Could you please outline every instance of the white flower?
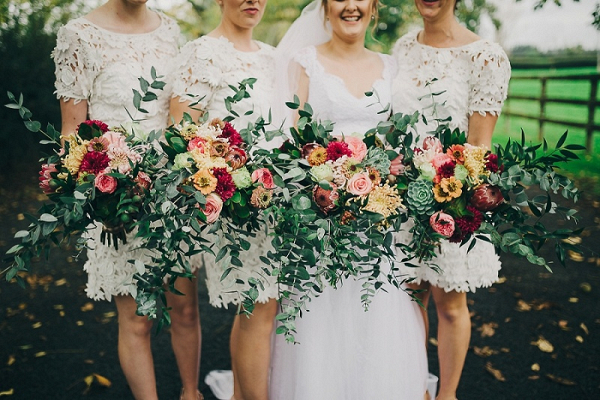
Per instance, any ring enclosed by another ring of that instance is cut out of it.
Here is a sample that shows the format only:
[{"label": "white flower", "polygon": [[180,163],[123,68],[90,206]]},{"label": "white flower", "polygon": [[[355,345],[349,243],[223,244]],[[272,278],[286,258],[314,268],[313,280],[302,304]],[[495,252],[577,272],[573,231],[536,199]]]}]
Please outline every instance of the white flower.
[{"label": "white flower", "polygon": [[191,156],[190,153],[186,152],[187,153],[181,153],[176,155],[174,161],[173,169],[178,170],[191,167],[192,164],[190,160]]},{"label": "white flower", "polygon": [[121,125],[123,129],[125,129],[128,135],[133,135],[136,142],[146,142],[149,136],[149,132],[144,131],[139,123],[130,121]]},{"label": "white flower", "polygon": [[421,175],[421,178],[425,180],[432,181],[435,176],[436,176],[437,172],[435,168],[432,164],[428,163],[424,164],[422,164],[418,169]]}]

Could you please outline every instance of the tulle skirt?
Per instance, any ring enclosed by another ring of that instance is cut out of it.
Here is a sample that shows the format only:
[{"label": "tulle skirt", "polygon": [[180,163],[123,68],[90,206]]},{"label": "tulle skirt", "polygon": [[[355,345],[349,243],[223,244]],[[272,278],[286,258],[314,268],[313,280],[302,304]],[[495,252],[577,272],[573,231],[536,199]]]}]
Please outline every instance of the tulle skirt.
[{"label": "tulle skirt", "polygon": [[378,291],[367,312],[361,305],[360,296],[363,282],[348,278],[338,290],[329,287],[317,298],[309,304],[309,311],[296,321],[297,325],[296,344],[286,343],[283,335],[274,335],[270,392],[270,400],[422,400],[425,393],[428,372],[425,344],[424,324],[418,305],[404,292],[388,284],[384,286],[388,292]]}]

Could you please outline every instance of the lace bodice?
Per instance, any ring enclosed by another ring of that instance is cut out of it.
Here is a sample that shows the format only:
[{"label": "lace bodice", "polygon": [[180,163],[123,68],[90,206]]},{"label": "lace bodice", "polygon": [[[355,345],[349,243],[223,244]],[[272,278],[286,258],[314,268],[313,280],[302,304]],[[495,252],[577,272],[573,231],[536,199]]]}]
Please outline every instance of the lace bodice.
[{"label": "lace bodice", "polygon": [[122,34],[103,29],[83,17],[75,19],[60,28],[57,38],[57,44],[52,54],[56,68],[56,94],[59,99],[80,101],[88,100],[88,118],[103,120],[110,126],[125,123],[131,121],[128,111],[134,119],[145,119],[140,123],[145,130],[160,129],[166,127],[171,86],[169,84],[161,91],[157,90],[158,100],[142,104],[149,114],[138,113],[133,104],[133,89],[140,90],[139,76],[151,82],[151,67],[155,68],[158,75],[168,78],[172,60],[177,54],[179,35],[179,29],[175,21],[160,13],[161,25],[152,32],[141,34]]},{"label": "lace bodice", "polygon": [[377,96],[365,96],[358,98],[351,94],[346,87],[344,81],[339,77],[327,72],[317,58],[317,50],[313,45],[301,50],[294,56],[294,60],[303,67],[309,79],[309,92],[307,101],[314,111],[315,117],[321,120],[329,120],[334,122],[334,134],[341,134],[364,133],[368,130],[377,126],[378,122],[385,120],[389,117],[388,113],[377,114],[391,102],[391,81],[395,72],[395,63],[391,57],[381,54],[384,65],[382,77],[374,82],[373,91]]},{"label": "lace bodice", "polygon": [[[415,111],[423,112],[428,119],[434,116],[441,118],[452,117],[451,127],[468,131],[468,117],[474,113],[498,115],[507,96],[510,68],[508,57],[499,45],[485,40],[479,40],[461,47],[447,48],[437,48],[421,44],[417,40],[418,31],[413,31],[399,39],[393,48],[393,55],[398,65],[398,72],[393,82],[393,99],[392,104],[394,112],[411,113]],[[420,134],[436,129],[431,123],[427,127],[422,124],[417,129]],[[435,98],[435,108],[431,107],[432,103],[431,93],[444,92]]]},{"label": "lace bodice", "polygon": [[[210,117],[223,118],[229,114],[226,108],[224,99],[234,93],[230,85],[237,87],[238,83],[247,78],[256,78],[257,80],[250,92],[250,98],[244,99],[231,108],[241,116],[231,122],[239,129],[246,126],[248,122],[255,122],[259,115],[267,117],[274,95],[274,47],[261,42],[256,42],[261,49],[254,52],[245,52],[237,50],[231,42],[224,37],[216,38],[204,36],[186,44],[181,50],[176,62],[173,81],[173,96],[179,96],[181,101],[195,101],[202,98],[197,107],[207,111]],[[243,115],[250,110],[255,111],[249,115]],[[265,147],[264,141],[260,146]]]}]

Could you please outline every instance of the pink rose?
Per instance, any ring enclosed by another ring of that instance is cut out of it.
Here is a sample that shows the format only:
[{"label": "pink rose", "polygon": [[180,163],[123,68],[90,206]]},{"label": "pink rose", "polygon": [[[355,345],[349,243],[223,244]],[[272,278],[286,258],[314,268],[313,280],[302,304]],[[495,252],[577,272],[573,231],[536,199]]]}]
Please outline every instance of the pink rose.
[{"label": "pink rose", "polygon": [[116,190],[117,186],[117,179],[111,176],[103,174],[98,174],[95,178],[94,182],[95,186],[99,190],[104,193],[112,193]]},{"label": "pink rose", "polygon": [[108,148],[116,148],[123,149],[127,148],[127,145],[125,141],[125,137],[120,133],[115,132],[111,131],[108,131],[102,135],[102,138],[105,138],[108,142]]},{"label": "pink rose", "polygon": [[440,153],[443,151],[443,147],[441,142],[437,137],[433,136],[428,136],[423,140],[423,144],[422,146],[424,150],[426,150],[433,149],[435,153]]},{"label": "pink rose", "polygon": [[373,184],[368,174],[364,173],[357,173],[350,178],[347,183],[347,191],[355,195],[360,196],[368,194],[372,189]]},{"label": "pink rose", "polygon": [[188,151],[191,151],[195,149],[198,149],[200,153],[204,154],[208,152],[208,147],[207,142],[204,138],[196,137],[189,141],[187,148]]},{"label": "pink rose", "polygon": [[448,214],[441,212],[435,212],[430,218],[430,224],[434,231],[446,237],[450,237],[453,235],[455,228],[455,223],[453,218]]},{"label": "pink rose", "polygon": [[338,137],[339,140],[345,142],[352,153],[351,157],[357,159],[359,162],[363,160],[367,153],[367,147],[365,143],[360,138],[352,136],[345,136],[344,138]]},{"label": "pink rose", "polygon": [[445,153],[436,153],[431,162],[435,169],[437,170],[443,165],[447,163],[452,162],[453,164],[453,160],[451,156]]},{"label": "pink rose", "polygon": [[400,175],[404,173],[405,167],[403,163],[402,164],[404,156],[400,153],[395,159],[391,160],[390,169],[390,174],[396,176]]},{"label": "pink rose", "polygon": [[273,181],[273,177],[270,171],[266,168],[262,168],[254,171],[251,176],[253,182],[258,182],[262,184],[265,189],[273,189],[276,187]]},{"label": "pink rose", "polygon": [[206,196],[206,203],[204,209],[198,206],[200,210],[206,217],[206,223],[210,224],[215,222],[218,218],[222,210],[223,205],[223,201],[218,195],[214,193],[210,193],[210,194]]},{"label": "pink rose", "polygon": [[499,188],[488,184],[482,184],[475,189],[472,196],[471,200],[471,204],[477,209],[481,211],[489,211],[495,209],[499,205],[505,201],[505,200]]}]

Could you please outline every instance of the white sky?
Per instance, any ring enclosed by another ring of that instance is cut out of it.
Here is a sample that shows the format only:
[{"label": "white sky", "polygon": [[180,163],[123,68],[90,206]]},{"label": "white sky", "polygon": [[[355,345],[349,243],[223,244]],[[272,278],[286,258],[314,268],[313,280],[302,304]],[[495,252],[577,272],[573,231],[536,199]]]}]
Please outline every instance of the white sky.
[{"label": "white sky", "polygon": [[[546,5],[540,10],[534,11],[533,7],[537,0],[523,0],[518,3],[514,0],[488,0],[497,5],[498,11],[497,16],[503,23],[501,31],[496,33],[491,25],[491,21],[483,21],[481,35],[487,38],[497,41],[507,50],[520,45],[532,45],[541,50],[559,49],[581,45],[588,50],[600,49],[600,32],[591,26],[592,17],[591,15],[596,3],[600,0],[581,0],[577,3],[573,0],[562,0],[562,7],[558,7],[552,0],[548,0]],[[148,5],[152,7],[167,8],[171,5],[182,2],[186,0],[149,0]],[[394,0],[388,0],[386,4],[392,4]],[[273,3],[278,0],[268,0]]]}]

